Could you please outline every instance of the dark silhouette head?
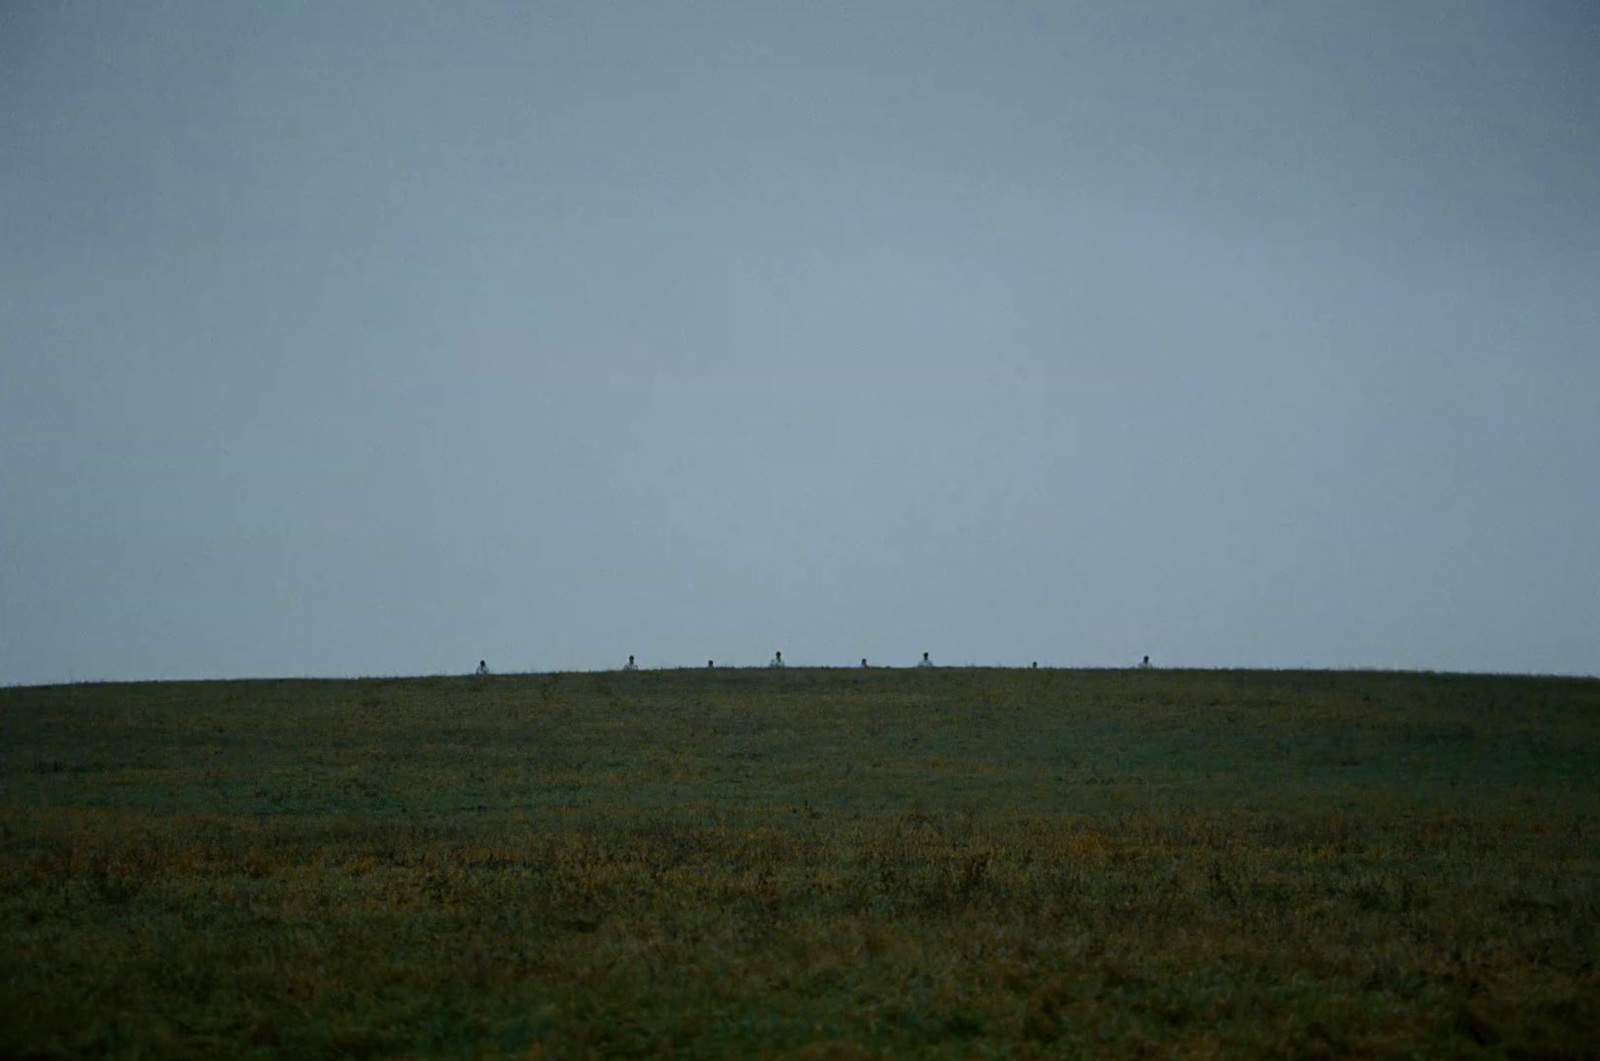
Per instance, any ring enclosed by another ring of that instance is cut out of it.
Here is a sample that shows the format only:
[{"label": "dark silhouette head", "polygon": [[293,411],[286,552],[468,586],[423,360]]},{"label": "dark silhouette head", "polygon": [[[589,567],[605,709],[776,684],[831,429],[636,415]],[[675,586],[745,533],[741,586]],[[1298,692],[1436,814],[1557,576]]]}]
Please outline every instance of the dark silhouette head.
[{"label": "dark silhouette head", "polygon": [[714,661],[709,659],[707,665],[709,669],[714,667]]},{"label": "dark silhouette head", "polygon": [[1037,661],[1033,661],[1032,665],[1032,669],[1037,669],[1038,665]]}]

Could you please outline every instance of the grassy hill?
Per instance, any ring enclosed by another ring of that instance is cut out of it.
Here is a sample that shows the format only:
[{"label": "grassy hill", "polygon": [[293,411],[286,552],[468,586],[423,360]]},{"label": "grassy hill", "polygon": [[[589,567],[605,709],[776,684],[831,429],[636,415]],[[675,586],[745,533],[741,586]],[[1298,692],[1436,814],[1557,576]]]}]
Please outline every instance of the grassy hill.
[{"label": "grassy hill", "polygon": [[789,668],[318,681],[109,684],[0,690],[0,1056],[711,1056],[802,1053],[808,1056],[1387,1056],[1600,1056],[1600,680],[1392,673]]}]

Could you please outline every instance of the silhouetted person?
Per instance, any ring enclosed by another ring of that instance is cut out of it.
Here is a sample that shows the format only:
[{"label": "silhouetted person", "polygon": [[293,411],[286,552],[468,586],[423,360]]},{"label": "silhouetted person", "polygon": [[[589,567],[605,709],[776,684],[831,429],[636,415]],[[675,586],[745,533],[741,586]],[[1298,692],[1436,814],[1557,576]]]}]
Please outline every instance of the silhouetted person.
[{"label": "silhouetted person", "polygon": [[861,660],[861,668],[868,668],[868,661],[864,656]]},{"label": "silhouetted person", "polygon": [[1147,654],[1143,658],[1141,665],[1141,669],[1148,669],[1151,667],[1150,658]]},{"label": "silhouetted person", "polygon": [[1037,661],[1033,661],[1032,665],[1032,669],[1037,669],[1038,665]]},{"label": "silhouetted person", "polygon": [[781,651],[778,651],[771,662],[769,663],[769,667],[776,668],[783,668],[785,664],[782,658]]},{"label": "silhouetted person", "polygon": [[626,671],[633,671],[638,669],[634,655],[630,655],[623,669]]},{"label": "silhouetted person", "polygon": [[707,665],[708,669],[714,669],[714,661],[709,659]]},{"label": "silhouetted person", "polygon": [[932,663],[928,652],[924,652],[922,658],[916,666],[924,668],[930,668],[934,666]]},{"label": "silhouetted person", "polygon": [[489,671],[485,660],[480,660],[476,672],[479,675],[487,675]]}]

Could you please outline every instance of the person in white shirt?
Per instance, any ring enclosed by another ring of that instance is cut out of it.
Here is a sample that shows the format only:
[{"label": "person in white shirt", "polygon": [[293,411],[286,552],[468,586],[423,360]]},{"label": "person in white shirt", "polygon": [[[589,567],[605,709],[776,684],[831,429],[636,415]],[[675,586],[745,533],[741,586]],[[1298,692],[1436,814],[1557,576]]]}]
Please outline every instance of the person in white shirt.
[{"label": "person in white shirt", "polygon": [[477,675],[487,675],[489,671],[485,660],[480,660],[476,670]]},{"label": "person in white shirt", "polygon": [[916,666],[920,667],[927,668],[935,666],[932,663],[928,652],[924,652],[921,659]]},{"label": "person in white shirt", "polygon": [[626,671],[633,671],[638,669],[634,655],[629,655],[627,662],[623,668]]},{"label": "person in white shirt", "polygon": [[771,662],[769,663],[769,667],[776,668],[783,668],[785,664],[782,658],[781,651],[778,651]]}]

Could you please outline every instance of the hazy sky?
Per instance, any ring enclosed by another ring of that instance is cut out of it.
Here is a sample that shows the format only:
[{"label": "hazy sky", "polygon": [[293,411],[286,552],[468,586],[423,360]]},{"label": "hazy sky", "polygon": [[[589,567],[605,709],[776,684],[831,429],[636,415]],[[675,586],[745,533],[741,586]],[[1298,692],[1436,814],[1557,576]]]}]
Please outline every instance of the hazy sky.
[{"label": "hazy sky", "polygon": [[6,2],[0,5],[0,682],[463,672],[483,658],[499,670],[763,663],[779,648],[792,663],[999,664],[1372,667],[1597,674],[1600,656],[1600,8],[1586,0],[1255,2],[354,3]]}]

